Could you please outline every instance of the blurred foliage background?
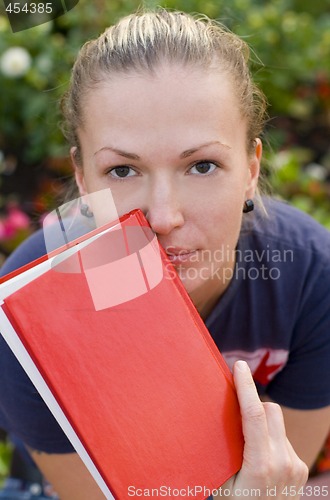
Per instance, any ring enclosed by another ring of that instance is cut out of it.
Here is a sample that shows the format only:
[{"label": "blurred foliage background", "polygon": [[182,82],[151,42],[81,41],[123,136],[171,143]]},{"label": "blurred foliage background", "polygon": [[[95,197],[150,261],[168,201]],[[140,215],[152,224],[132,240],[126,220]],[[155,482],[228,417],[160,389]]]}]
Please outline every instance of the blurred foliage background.
[{"label": "blurred foliage background", "polygon": [[[274,0],[267,2],[260,0],[167,0],[163,1],[147,0],[142,4],[151,9],[159,5],[191,12],[199,12],[218,19],[247,40],[252,49],[252,70],[257,81],[268,97],[270,118],[265,139],[268,145],[265,155],[265,173],[274,192],[306,211],[330,229],[330,0]],[[88,38],[95,37],[107,26],[126,14],[140,8],[141,2],[134,0],[81,0],[76,7],[56,20],[13,34],[1,3],[0,15],[0,262],[30,232],[37,226],[43,213],[53,207],[57,195],[63,188],[63,179],[70,175],[67,146],[57,125],[60,119],[58,107],[59,100],[67,85],[71,66],[80,47]]]},{"label": "blurred foliage background", "polygon": [[[264,169],[273,192],[309,213],[330,230],[330,0],[183,0],[170,0],[162,1],[146,0],[143,5],[152,9],[159,5],[174,9],[203,13],[222,22],[235,32],[245,38],[253,50],[251,67],[257,81],[268,97],[270,118],[264,139],[267,144]],[[141,5],[140,0],[81,0],[75,8],[57,19],[24,31],[12,33],[3,6],[0,2],[0,263],[31,232],[38,226],[43,214],[54,207],[58,195],[62,192],[65,179],[71,175],[67,147],[58,126],[60,118],[58,106],[60,97],[66,89],[72,64],[79,49],[86,39],[94,37],[119,18],[138,9]],[[9,455],[8,446],[0,443],[0,476],[6,473]]]}]

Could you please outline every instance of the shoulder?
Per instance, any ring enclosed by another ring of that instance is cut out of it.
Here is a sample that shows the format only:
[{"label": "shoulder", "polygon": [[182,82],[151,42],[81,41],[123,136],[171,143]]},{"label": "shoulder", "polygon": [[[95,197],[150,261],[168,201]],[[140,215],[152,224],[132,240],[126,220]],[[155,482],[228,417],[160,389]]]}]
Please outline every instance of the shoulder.
[{"label": "shoulder", "polygon": [[3,265],[0,270],[0,276],[3,276],[29,263],[45,254],[46,250],[43,232],[41,229],[34,233],[21,244],[8,258]]},{"label": "shoulder", "polygon": [[329,279],[330,267],[330,232],[310,216],[285,202],[273,199],[265,199],[265,206],[268,215],[262,214],[259,208],[253,218],[242,231],[240,243],[245,250],[249,248],[256,252],[262,252],[268,264],[285,264],[286,275],[292,277],[292,273],[296,272],[302,278],[304,273],[308,273],[309,279],[313,279],[310,273],[312,267],[314,273],[318,270],[327,271]]},{"label": "shoulder", "polygon": [[267,282],[260,281],[251,285],[259,284],[263,289],[266,287],[287,302],[290,297],[291,308],[295,304],[296,312],[302,315],[304,310],[323,305],[323,310],[330,311],[330,232],[311,217],[284,202],[266,198],[265,205],[268,216],[256,213],[249,228],[244,230],[241,236],[242,260],[246,258],[247,252],[251,252],[253,264],[264,264],[274,278]]},{"label": "shoulder", "polygon": [[267,241],[272,241],[280,245],[286,245],[292,248],[301,249],[310,252],[315,252],[318,254],[323,254],[329,258],[330,246],[330,232],[309,215],[303,212],[283,201],[268,198],[264,201],[267,215],[260,214],[260,210],[256,213],[251,230],[253,234],[265,239]]},{"label": "shoulder", "polygon": [[3,276],[39,258],[48,253],[58,249],[84,235],[96,228],[95,220],[90,221],[85,217],[70,216],[51,219],[43,228],[36,231],[20,245],[17,248],[8,258],[0,270],[0,276]]}]

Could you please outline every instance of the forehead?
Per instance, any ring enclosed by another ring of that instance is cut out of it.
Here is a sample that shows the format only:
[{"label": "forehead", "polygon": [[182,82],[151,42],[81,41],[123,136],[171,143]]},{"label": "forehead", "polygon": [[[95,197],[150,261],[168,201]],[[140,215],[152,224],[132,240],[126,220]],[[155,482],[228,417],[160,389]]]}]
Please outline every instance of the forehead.
[{"label": "forehead", "polygon": [[236,141],[235,136],[246,136],[245,123],[240,114],[239,105],[231,79],[224,71],[207,71],[196,68],[169,65],[163,64],[153,74],[132,72],[105,77],[99,84],[88,91],[84,99],[82,109],[82,139],[91,141],[102,148],[109,137],[121,145],[128,137],[130,142],[142,143],[154,141],[160,144],[162,137],[165,142],[179,142],[197,139],[203,141],[216,139]]}]

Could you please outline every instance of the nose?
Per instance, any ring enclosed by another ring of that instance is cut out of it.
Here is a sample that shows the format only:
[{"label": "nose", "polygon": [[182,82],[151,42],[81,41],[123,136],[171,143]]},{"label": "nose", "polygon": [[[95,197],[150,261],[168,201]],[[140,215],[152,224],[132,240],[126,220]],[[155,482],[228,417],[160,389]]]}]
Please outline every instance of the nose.
[{"label": "nose", "polygon": [[165,182],[164,180],[155,185],[150,187],[146,209],[146,217],[153,231],[158,235],[168,235],[173,229],[181,227],[184,223],[183,209],[178,190],[174,187],[173,183]]}]

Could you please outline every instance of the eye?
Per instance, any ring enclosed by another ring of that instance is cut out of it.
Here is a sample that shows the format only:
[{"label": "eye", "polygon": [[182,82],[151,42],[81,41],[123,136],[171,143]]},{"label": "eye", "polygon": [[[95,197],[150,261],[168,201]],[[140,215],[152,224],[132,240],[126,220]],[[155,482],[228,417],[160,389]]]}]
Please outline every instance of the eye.
[{"label": "eye", "polygon": [[112,177],[116,179],[122,179],[127,177],[131,177],[135,175],[136,175],[136,173],[131,167],[124,165],[122,166],[114,167],[108,171],[108,174]]},{"label": "eye", "polygon": [[194,174],[194,175],[198,174],[202,175],[209,174],[216,170],[218,167],[216,164],[209,161],[202,161],[197,163],[190,168],[190,173]]}]

